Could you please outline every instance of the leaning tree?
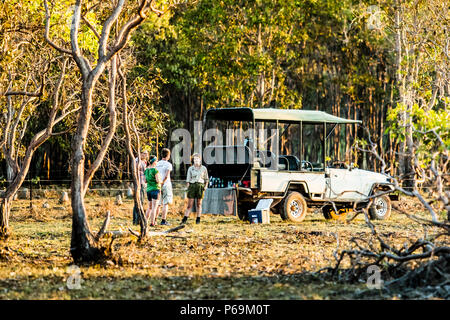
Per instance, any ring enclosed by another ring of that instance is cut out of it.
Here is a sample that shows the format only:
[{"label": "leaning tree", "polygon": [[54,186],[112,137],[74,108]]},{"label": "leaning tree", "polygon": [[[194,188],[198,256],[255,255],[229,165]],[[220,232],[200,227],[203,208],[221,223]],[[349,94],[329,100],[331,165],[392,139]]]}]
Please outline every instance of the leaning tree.
[{"label": "leaning tree", "polygon": [[[99,234],[95,235],[91,232],[87,218],[84,202],[85,195],[92,178],[103,160],[114,135],[117,125],[116,99],[117,65],[117,55],[126,45],[132,32],[144,21],[149,13],[160,15],[164,13],[164,9],[155,9],[155,1],[151,0],[131,1],[119,0],[108,3],[100,1],[91,2],[76,0],[72,7],[73,11],[70,28],[70,48],[64,43],[64,39],[60,39],[58,44],[50,36],[51,11],[47,0],[43,0],[46,14],[46,39],[51,46],[60,52],[71,56],[76,63],[81,74],[80,95],[80,109],[77,120],[75,133],[72,139],[71,148],[71,204],[73,213],[72,220],[71,255],[75,262],[85,262],[96,261],[105,255],[98,245]],[[100,147],[95,159],[90,166],[86,166],[85,159],[86,141],[95,104],[96,87],[106,68],[109,68],[106,81],[109,88],[108,99],[109,127]],[[81,46],[79,37],[81,27],[87,28],[95,35],[97,52],[90,52]],[[98,21],[92,21],[93,16]]]},{"label": "leaning tree", "polygon": [[124,144],[130,162],[132,183],[134,192],[133,194],[134,206],[139,211],[140,223],[140,233],[136,234],[133,230],[129,229],[132,234],[136,235],[140,239],[144,239],[147,235],[147,221],[142,203],[140,188],[141,188],[136,159],[140,159],[141,146],[147,144],[154,145],[156,150],[159,146],[157,136],[166,134],[164,125],[168,117],[166,113],[155,110],[154,105],[160,97],[158,89],[155,83],[158,78],[153,75],[147,78],[141,75],[135,76],[130,79],[126,76],[130,71],[136,68],[136,63],[135,52],[129,47],[128,50],[124,51],[119,58],[119,65],[118,70],[120,82],[120,87],[121,107],[118,111],[122,113],[123,125],[122,127],[123,131],[118,133],[118,140]]}]

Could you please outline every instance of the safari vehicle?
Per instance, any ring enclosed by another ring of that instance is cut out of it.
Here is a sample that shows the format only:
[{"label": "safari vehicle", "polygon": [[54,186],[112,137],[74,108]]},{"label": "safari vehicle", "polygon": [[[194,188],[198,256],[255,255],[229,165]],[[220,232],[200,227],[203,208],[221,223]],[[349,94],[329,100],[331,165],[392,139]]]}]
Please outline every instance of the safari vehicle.
[{"label": "safari vehicle", "polygon": [[204,138],[208,144],[203,150],[203,160],[211,177],[210,188],[233,188],[236,192],[239,219],[246,219],[248,210],[254,208],[260,199],[272,198],[271,213],[280,214],[282,219],[300,223],[312,207],[322,208],[325,219],[336,219],[344,217],[355,206],[368,205],[368,198],[378,192],[386,194],[377,198],[369,209],[370,217],[374,219],[388,219],[391,212],[391,193],[394,189],[390,179],[382,174],[356,168],[352,163],[348,165],[336,158],[347,148],[342,144],[338,150],[331,150],[337,146],[330,141],[345,141],[345,132],[336,134],[338,126],[353,125],[361,121],[340,118],[321,111],[278,109],[224,108],[207,110],[203,124]]}]

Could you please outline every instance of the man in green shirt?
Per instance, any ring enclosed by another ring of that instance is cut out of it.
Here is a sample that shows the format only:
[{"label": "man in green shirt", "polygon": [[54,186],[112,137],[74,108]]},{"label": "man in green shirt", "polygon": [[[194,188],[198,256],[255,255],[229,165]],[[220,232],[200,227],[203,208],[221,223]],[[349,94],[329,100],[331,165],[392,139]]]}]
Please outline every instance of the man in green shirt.
[{"label": "man in green shirt", "polygon": [[156,156],[152,155],[149,160],[149,164],[147,168],[144,172],[145,177],[147,185],[147,196],[149,201],[149,205],[148,209],[146,213],[147,219],[149,219],[150,226],[154,226],[156,223],[157,211],[159,207],[160,192],[161,186],[161,178],[157,169],[155,168],[157,159]]}]

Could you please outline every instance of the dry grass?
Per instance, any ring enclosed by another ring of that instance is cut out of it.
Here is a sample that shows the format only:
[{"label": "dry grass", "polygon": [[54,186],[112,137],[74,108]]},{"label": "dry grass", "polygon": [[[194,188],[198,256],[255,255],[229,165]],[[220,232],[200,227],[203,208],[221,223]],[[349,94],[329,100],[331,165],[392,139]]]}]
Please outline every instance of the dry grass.
[{"label": "dry grass", "polygon": [[[337,283],[319,278],[312,273],[324,267],[335,265],[333,253],[336,249],[336,241],[332,233],[339,235],[340,249],[348,248],[350,238],[356,236],[370,238],[370,231],[360,216],[348,225],[342,222],[327,222],[319,212],[311,212],[302,225],[282,221],[279,216],[271,215],[271,225],[251,225],[232,217],[205,215],[198,226],[191,217],[186,228],[177,233],[178,237],[154,236],[140,243],[131,235],[114,240],[114,252],[119,259],[105,265],[81,266],[81,289],[69,290],[65,284],[69,276],[67,269],[72,262],[69,252],[71,228],[71,212],[69,204],[60,205],[55,197],[48,200],[33,200],[34,211],[29,210],[29,201],[19,200],[15,202],[11,219],[12,235],[7,244],[8,248],[0,250],[0,298],[7,299],[334,299],[354,298],[360,289],[366,289],[364,279],[359,283]],[[115,205],[113,197],[87,197],[86,203],[91,228],[96,232],[99,228],[108,209],[112,215],[110,230],[125,230],[131,226],[132,212],[132,201],[126,198],[121,206]],[[423,236],[423,227],[394,212],[390,220],[375,223],[379,231],[398,246]],[[168,219],[172,226],[157,226],[153,230],[165,230],[179,223],[185,202],[178,197],[171,208]],[[44,201],[49,202],[48,210],[42,207]],[[387,298],[376,294],[373,298]],[[111,241],[107,238],[101,241],[106,243]]]}]

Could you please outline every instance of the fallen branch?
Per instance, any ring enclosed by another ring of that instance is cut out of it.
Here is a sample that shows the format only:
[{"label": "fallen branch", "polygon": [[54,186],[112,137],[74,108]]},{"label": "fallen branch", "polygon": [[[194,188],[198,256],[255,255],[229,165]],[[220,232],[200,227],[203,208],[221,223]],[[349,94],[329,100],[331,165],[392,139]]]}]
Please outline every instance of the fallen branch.
[{"label": "fallen branch", "polygon": [[416,222],[431,226],[435,226],[440,227],[444,229],[448,232],[450,232],[450,224],[445,222],[440,222],[426,219],[416,216],[405,211],[395,205],[392,205],[392,208],[398,212],[403,214],[405,215],[412,220],[416,221]]},{"label": "fallen branch", "polygon": [[101,237],[105,234],[110,222],[110,211],[108,210],[106,214],[106,217],[104,221],[102,226],[99,231],[95,237],[95,240],[98,242]]},{"label": "fallen branch", "polygon": [[[435,201],[440,201],[450,217],[450,207],[449,202],[450,192],[444,190],[445,177],[449,159],[447,149],[442,153],[445,163],[438,165],[438,151],[433,155],[430,167],[431,175],[426,178],[432,182],[431,189],[438,194],[437,198],[427,201],[415,186],[411,192],[400,187],[398,179],[387,175],[393,184],[394,190],[379,191],[363,200],[369,202],[362,208],[358,208],[360,203],[355,202],[353,207],[354,215],[348,218],[348,223],[363,212],[366,225],[371,229],[371,236],[367,239],[354,237],[350,240],[352,248],[338,252],[339,242],[336,236],[337,246],[333,254],[336,261],[335,266],[321,269],[330,273],[332,277],[337,277],[341,280],[361,280],[361,275],[367,272],[369,266],[377,266],[388,273],[393,272],[397,275],[412,267],[407,263],[413,261],[421,262],[421,267],[414,267],[399,278],[385,283],[385,289],[393,284],[409,288],[415,288],[419,285],[423,286],[435,283],[442,286],[450,282],[450,248],[447,241],[438,244],[437,239],[440,237],[449,236],[450,228],[449,221],[438,221],[439,212],[431,206]],[[402,248],[390,243],[388,239],[384,239],[384,235],[377,232],[376,226],[370,220],[368,212],[375,198],[396,191],[419,200],[424,209],[429,212],[431,219],[420,217],[392,204],[393,209],[403,214],[408,218],[422,225],[425,230],[425,235],[408,245],[405,241]],[[384,170],[386,166],[383,159],[377,152],[377,145],[372,142],[368,131],[370,150],[355,147],[359,150],[370,153],[376,157],[381,163],[382,173],[386,174]],[[427,236],[427,227],[436,227],[441,228],[436,235]],[[349,257],[350,265],[347,269],[341,268],[345,257]],[[442,147],[443,140],[437,133],[433,132]],[[420,168],[416,156],[415,161],[416,169]],[[447,291],[443,297],[449,296]],[[434,181],[431,179],[434,174]]]},{"label": "fallen branch", "polygon": [[[172,232],[177,231],[184,228],[186,226],[184,225],[180,225],[173,228],[169,229],[165,231],[158,232],[154,231],[147,232],[147,236],[161,236],[178,237],[182,237],[180,236],[173,236],[167,235]],[[139,238],[140,238],[140,234],[130,228],[128,228],[128,231],[133,235]],[[127,232],[123,232],[124,234]]]},{"label": "fallen branch", "polygon": [[[135,236],[139,238],[140,234],[132,229],[128,227],[128,231],[117,230],[107,231],[107,229],[110,223],[111,217],[110,211],[107,211],[105,219],[98,233],[96,234],[95,239],[97,242],[104,236],[111,236],[115,238],[126,235],[130,233]],[[161,236],[178,237],[182,236],[172,236],[168,234],[182,229],[186,226],[184,225],[180,225],[173,228],[169,229],[165,231],[156,231],[148,232],[146,236]]]}]

